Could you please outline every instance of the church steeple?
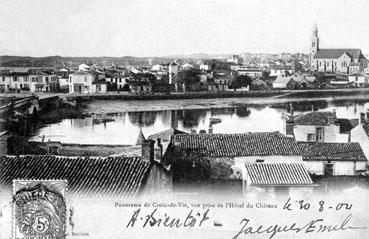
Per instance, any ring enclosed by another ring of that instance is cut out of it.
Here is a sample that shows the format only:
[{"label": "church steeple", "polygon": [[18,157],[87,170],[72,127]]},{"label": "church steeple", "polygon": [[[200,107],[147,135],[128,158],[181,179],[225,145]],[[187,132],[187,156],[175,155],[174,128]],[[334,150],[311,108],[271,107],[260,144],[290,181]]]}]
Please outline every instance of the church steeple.
[{"label": "church steeple", "polygon": [[312,65],[312,60],[316,53],[318,52],[319,48],[319,44],[318,29],[316,23],[314,26],[313,35],[311,41],[311,48],[310,57],[311,63]]}]

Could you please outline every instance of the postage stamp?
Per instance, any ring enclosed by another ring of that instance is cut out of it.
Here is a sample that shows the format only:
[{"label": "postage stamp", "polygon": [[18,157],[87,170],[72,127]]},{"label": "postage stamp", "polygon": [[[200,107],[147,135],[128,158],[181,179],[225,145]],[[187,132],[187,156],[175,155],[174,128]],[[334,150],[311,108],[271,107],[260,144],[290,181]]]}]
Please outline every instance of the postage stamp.
[{"label": "postage stamp", "polygon": [[17,239],[21,238],[28,239],[64,239],[66,235],[66,218],[67,220],[66,196],[67,182],[64,180],[13,180],[14,194],[14,204],[13,237]]}]

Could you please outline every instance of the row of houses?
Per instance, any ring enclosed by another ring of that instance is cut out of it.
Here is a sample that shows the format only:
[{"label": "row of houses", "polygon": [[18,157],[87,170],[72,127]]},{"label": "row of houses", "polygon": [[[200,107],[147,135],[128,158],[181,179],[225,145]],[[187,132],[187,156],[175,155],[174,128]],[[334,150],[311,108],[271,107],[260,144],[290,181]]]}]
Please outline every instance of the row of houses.
[{"label": "row of houses", "polygon": [[314,75],[308,74],[295,73],[291,75],[287,74],[283,74],[278,76],[273,82],[273,89],[305,89],[328,88],[346,88],[369,87],[369,75],[362,73],[357,73],[350,75],[341,74],[337,73],[323,73]]}]

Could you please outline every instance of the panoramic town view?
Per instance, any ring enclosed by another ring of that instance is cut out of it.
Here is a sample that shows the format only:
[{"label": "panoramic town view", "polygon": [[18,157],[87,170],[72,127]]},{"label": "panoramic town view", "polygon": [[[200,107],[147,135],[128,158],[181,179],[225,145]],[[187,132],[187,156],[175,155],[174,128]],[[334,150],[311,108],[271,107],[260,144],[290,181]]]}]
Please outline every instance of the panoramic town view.
[{"label": "panoramic town view", "polygon": [[[176,2],[159,1],[155,3],[128,1],[126,5],[116,1],[108,2],[61,1],[55,5],[36,0],[33,13],[27,10],[28,4],[20,7],[24,14],[11,22],[12,6],[23,5],[20,1],[0,1],[4,14],[0,19],[4,24],[0,40],[0,99],[0,189],[2,198],[15,200],[18,206],[25,200],[24,190],[45,190],[55,198],[50,202],[63,199],[62,183],[78,208],[89,207],[75,198],[136,199],[145,197],[228,200],[284,200],[293,197],[315,198],[330,195],[367,200],[369,191],[369,30],[363,26],[356,28],[351,26],[368,21],[369,5],[364,3],[350,11],[343,26],[330,18],[349,1],[332,1],[326,9],[320,1],[308,1],[300,5],[290,0],[258,3],[254,1],[226,3],[222,1]],[[16,221],[15,238],[59,238],[67,223],[76,237],[72,217],[75,209],[67,204],[58,213],[67,212],[70,219],[60,219],[59,231],[42,231],[39,226],[55,222],[45,216],[35,216],[37,222],[27,219],[26,206],[14,208]],[[0,223],[8,208],[4,199],[0,204]],[[278,207],[270,203],[256,204],[258,209]],[[227,205],[233,209],[245,205],[236,203]],[[47,232],[51,237],[30,237],[37,235]],[[366,16],[355,21],[356,16],[364,12]]]}]

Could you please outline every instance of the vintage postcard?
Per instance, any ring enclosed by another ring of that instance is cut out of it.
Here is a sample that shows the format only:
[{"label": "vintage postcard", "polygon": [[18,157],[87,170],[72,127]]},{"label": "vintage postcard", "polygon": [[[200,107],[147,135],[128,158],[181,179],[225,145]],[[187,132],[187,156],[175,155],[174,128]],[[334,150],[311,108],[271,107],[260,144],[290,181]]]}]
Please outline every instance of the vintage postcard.
[{"label": "vintage postcard", "polygon": [[151,238],[204,239],[369,239],[369,80],[369,1],[332,0],[323,2],[319,0],[98,0],[0,0],[0,239],[134,239]]}]

